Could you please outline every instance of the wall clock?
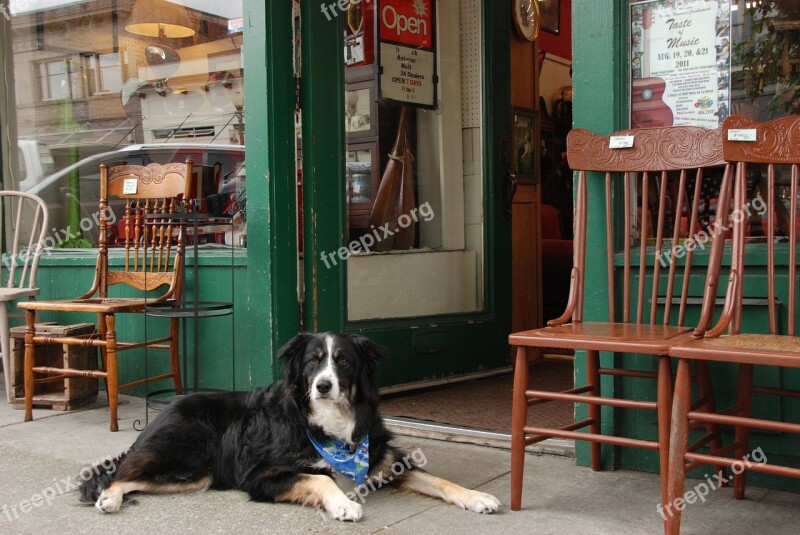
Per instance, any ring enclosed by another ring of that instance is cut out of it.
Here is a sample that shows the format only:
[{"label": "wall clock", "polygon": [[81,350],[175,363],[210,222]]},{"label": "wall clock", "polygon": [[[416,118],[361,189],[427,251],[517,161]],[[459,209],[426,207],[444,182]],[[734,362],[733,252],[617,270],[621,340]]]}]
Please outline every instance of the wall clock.
[{"label": "wall clock", "polygon": [[540,25],[540,16],[537,0],[512,0],[513,17],[516,29],[519,35],[523,38],[529,41],[534,41],[538,36]]}]

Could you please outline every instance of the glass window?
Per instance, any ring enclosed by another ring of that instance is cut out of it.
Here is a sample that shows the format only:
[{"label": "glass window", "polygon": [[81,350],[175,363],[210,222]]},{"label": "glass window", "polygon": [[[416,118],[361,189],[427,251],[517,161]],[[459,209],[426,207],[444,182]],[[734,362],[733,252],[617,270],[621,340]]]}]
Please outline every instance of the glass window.
[{"label": "glass window", "polygon": [[799,113],[800,108],[800,5],[797,1],[751,0],[631,0],[630,22],[631,121],[633,127],[675,124],[694,124],[712,129],[733,113],[760,120]]},{"label": "glass window", "polygon": [[[753,0],[630,0],[631,127],[638,127],[688,124],[716,129],[728,115],[740,115],[759,121],[798,113],[800,108],[800,4],[796,1]],[[701,195],[699,229],[710,232],[716,210],[720,173],[711,173],[706,177]],[[766,169],[752,165],[748,167],[747,192],[750,207],[763,207],[768,193]],[[777,168],[775,194],[788,209],[791,199],[789,169]],[[752,209],[746,239],[750,241],[764,241],[766,224],[761,219],[763,211]],[[788,221],[779,221],[777,233],[784,239],[789,231]],[[690,226],[688,222],[681,225],[683,239]],[[668,201],[674,201],[675,195],[671,186]]]},{"label": "glass window", "polygon": [[[12,45],[0,47],[5,78],[14,84],[0,95],[11,136],[2,140],[11,146],[3,187],[32,192],[46,198],[51,210],[52,244],[63,247],[96,245],[97,233],[92,217],[98,206],[99,164],[137,164],[179,162],[191,156],[196,168],[197,192],[203,210],[214,214],[234,216],[244,231],[245,215],[244,141],[245,137],[243,42],[243,0],[188,0],[172,2],[164,0],[91,0],[83,3],[66,0],[10,0],[10,17],[1,17],[2,35]],[[205,241],[223,241],[225,237],[209,234]],[[59,238],[66,235],[80,237],[67,243]]]},{"label": "glass window", "polygon": [[348,208],[346,244],[325,260],[328,264],[346,261],[348,321],[478,312],[484,310],[484,254],[482,78],[480,0],[462,0],[455,2],[388,0],[380,3],[350,2],[346,11],[343,62],[345,73],[345,96],[342,109],[346,133],[345,157],[346,191],[341,192]]}]

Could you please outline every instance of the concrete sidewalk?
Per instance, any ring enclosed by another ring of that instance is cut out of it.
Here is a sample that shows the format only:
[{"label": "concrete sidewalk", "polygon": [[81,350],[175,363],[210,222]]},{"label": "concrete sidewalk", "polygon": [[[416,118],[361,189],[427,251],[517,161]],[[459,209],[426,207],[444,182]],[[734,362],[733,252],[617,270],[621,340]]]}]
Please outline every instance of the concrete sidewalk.
[{"label": "concrete sidewalk", "polygon": [[[244,493],[210,491],[194,495],[138,496],[138,504],[126,507],[116,515],[104,515],[92,507],[79,504],[75,489],[81,469],[125,450],[135,439],[134,421],[144,419],[145,409],[141,398],[122,397],[120,433],[109,433],[107,406],[100,401],[89,408],[71,412],[35,411],[35,422],[22,423],[23,412],[0,403],[0,534],[112,534],[309,533],[372,533],[382,531],[405,534],[498,533],[570,534],[575,533],[631,534],[661,533],[661,518],[655,510],[659,499],[659,480],[656,475],[630,471],[595,472],[575,465],[571,458],[530,454],[527,459],[522,512],[509,511],[509,450],[417,438],[399,437],[400,445],[421,448],[427,459],[427,470],[464,486],[495,494],[503,504],[499,514],[478,515],[424,496],[384,491],[372,493],[365,500],[363,521],[355,524],[332,521],[312,509],[282,504],[251,503]],[[774,535],[797,533],[800,525],[800,495],[749,488],[747,501],[734,502],[729,488],[712,491],[706,503],[694,503],[685,510],[683,533],[767,533]],[[346,480],[339,482],[346,491],[353,488]],[[39,506],[29,505],[33,498]]]}]

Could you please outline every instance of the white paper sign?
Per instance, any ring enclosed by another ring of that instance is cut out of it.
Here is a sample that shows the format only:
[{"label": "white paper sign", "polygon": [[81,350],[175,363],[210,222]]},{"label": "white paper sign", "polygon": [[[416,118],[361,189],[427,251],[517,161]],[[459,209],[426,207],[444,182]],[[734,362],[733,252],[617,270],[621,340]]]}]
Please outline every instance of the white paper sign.
[{"label": "white paper sign", "polygon": [[138,186],[138,180],[134,178],[129,179],[125,179],[123,185],[123,194],[128,195],[136,194]]},{"label": "white paper sign", "polygon": [[[730,34],[716,29],[726,27],[725,21],[729,19],[729,6],[703,0],[684,0],[677,2],[666,0],[648,0],[634,3],[631,9],[632,28],[631,32],[632,60],[632,125],[636,127],[649,126],[690,125],[716,129],[728,113],[730,70]],[[651,91],[640,95],[635,90],[640,86]]]},{"label": "white paper sign", "polygon": [[408,104],[417,104],[427,106],[435,105],[434,92],[435,56],[433,51],[386,43],[381,43],[380,47],[382,72],[381,77],[381,97]]}]

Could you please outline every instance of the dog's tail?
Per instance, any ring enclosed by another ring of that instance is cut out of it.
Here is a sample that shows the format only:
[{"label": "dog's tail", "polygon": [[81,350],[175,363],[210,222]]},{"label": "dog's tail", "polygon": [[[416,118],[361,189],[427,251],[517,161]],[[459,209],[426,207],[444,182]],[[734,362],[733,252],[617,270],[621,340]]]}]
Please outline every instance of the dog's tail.
[{"label": "dog's tail", "polygon": [[115,458],[109,458],[98,464],[92,467],[88,467],[82,470],[79,477],[82,482],[80,489],[80,501],[84,503],[94,504],[97,500],[102,492],[113,481],[118,468],[128,453],[124,453]]}]

